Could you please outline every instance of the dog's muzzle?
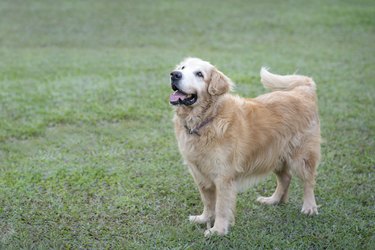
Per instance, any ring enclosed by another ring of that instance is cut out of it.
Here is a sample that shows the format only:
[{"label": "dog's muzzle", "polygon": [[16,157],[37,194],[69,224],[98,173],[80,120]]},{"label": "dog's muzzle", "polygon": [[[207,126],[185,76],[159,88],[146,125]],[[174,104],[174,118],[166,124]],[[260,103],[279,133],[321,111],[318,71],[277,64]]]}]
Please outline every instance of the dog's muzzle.
[{"label": "dog's muzzle", "polygon": [[171,76],[171,87],[174,91],[175,92],[170,95],[170,103],[173,105],[182,105],[189,106],[193,104],[197,101],[197,95],[195,94],[188,94],[183,91],[179,89],[179,83],[182,78],[182,73],[178,71],[174,71],[170,74]]}]

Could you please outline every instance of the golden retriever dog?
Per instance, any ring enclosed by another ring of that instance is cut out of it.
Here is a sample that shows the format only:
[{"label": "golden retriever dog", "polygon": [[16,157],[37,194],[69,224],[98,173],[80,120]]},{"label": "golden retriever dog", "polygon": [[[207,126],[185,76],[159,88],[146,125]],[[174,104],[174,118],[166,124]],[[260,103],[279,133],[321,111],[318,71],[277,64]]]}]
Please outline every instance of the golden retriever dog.
[{"label": "golden retriever dog", "polygon": [[206,236],[216,233],[223,236],[228,233],[230,226],[234,224],[234,217],[237,193],[261,179],[271,172],[277,175],[277,187],[271,197],[260,197],[256,200],[263,204],[271,205],[286,202],[288,198],[288,188],[293,174],[299,177],[304,185],[303,205],[301,212],[308,215],[318,214],[314,193],[316,171],[320,157],[320,130],[315,83],[311,78],[299,75],[275,75],[263,67],[260,72],[261,81],[271,92],[252,99],[246,99],[229,93],[235,85],[231,80],[210,63],[197,58],[187,58],[179,64],[171,74],[171,86],[174,92],[170,96],[170,103],[174,106],[175,114],[173,119],[176,137],[181,154],[199,190],[204,207],[202,214],[188,217],[191,222],[207,224]]}]

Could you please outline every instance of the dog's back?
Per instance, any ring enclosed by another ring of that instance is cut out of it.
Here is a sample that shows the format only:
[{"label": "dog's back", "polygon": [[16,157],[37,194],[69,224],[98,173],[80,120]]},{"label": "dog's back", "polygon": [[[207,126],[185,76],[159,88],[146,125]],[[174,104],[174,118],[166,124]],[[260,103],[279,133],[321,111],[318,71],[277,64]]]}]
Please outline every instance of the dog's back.
[{"label": "dog's back", "polygon": [[[283,123],[290,128],[292,133],[304,133],[304,131],[309,130],[313,127],[319,127],[319,122],[317,101],[316,92],[316,84],[311,78],[301,75],[279,75],[271,73],[263,67],[260,73],[261,77],[261,81],[264,86],[272,91],[272,92],[259,96],[254,99],[269,111]],[[320,136],[320,132],[317,128],[316,132],[316,136]]]}]

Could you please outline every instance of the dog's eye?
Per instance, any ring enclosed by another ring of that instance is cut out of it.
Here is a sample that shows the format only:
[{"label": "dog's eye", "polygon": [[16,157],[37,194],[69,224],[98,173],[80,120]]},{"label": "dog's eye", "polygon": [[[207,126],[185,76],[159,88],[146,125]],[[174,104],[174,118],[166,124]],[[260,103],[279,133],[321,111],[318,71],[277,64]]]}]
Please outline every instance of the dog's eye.
[{"label": "dog's eye", "polygon": [[185,67],[186,66],[182,66],[181,70],[183,70]]},{"label": "dog's eye", "polygon": [[202,72],[199,71],[195,73],[196,75],[197,76],[203,78],[203,76]]}]

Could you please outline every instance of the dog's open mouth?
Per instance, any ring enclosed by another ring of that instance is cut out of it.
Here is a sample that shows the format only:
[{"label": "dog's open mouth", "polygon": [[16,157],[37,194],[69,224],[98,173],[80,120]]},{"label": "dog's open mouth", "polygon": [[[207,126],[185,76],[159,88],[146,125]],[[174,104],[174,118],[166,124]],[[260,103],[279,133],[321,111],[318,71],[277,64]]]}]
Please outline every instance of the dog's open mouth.
[{"label": "dog's open mouth", "polygon": [[187,94],[177,89],[173,89],[176,91],[170,95],[170,103],[173,105],[184,105],[188,106],[194,104],[197,100],[197,95],[195,94]]}]

